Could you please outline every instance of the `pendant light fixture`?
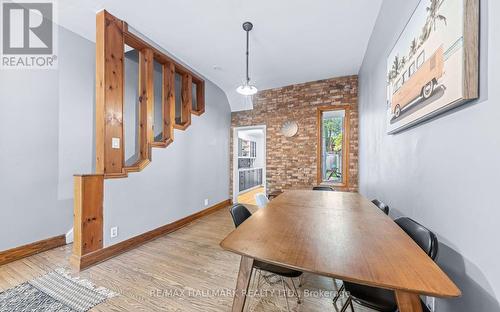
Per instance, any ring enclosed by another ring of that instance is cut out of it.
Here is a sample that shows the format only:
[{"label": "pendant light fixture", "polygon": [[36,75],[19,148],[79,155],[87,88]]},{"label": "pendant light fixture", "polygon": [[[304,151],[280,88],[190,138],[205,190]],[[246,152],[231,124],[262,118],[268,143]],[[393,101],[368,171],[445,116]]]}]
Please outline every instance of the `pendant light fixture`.
[{"label": "pendant light fixture", "polygon": [[253,24],[249,22],[245,22],[244,24],[243,22],[243,29],[245,30],[246,34],[246,79],[245,83],[237,88],[236,91],[240,94],[246,96],[250,96],[256,94],[259,90],[254,86],[250,84],[249,69],[249,33],[252,29],[253,28]]}]

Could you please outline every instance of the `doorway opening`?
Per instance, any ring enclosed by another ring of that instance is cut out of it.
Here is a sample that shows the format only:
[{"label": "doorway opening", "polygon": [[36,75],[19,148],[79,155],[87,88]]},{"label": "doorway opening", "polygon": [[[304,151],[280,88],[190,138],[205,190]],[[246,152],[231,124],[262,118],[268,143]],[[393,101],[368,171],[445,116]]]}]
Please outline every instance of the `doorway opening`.
[{"label": "doorway opening", "polygon": [[238,203],[256,205],[255,195],[261,193],[266,194],[266,125],[259,125],[257,126],[235,127],[233,131],[233,202]]}]

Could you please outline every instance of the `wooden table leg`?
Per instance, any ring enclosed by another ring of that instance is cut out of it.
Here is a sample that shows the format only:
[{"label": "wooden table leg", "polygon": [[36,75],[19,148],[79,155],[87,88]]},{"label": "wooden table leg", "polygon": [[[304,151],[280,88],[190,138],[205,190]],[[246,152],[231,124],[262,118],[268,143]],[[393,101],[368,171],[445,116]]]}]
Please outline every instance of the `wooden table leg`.
[{"label": "wooden table leg", "polygon": [[395,293],[398,306],[400,312],[422,312],[422,308],[420,299],[419,295],[412,293],[401,291],[396,290]]},{"label": "wooden table leg", "polygon": [[249,285],[252,273],[254,259],[244,256],[241,257],[240,267],[235,290],[235,295],[233,301],[232,312],[242,312],[244,308]]}]

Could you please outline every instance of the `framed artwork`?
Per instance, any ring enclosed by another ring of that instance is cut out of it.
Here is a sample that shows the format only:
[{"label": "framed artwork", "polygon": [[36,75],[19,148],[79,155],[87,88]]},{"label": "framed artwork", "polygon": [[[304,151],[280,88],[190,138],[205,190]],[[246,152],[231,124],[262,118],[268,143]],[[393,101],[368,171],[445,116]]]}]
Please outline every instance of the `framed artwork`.
[{"label": "framed artwork", "polygon": [[478,97],[479,93],[478,75],[479,57],[479,0],[421,0],[409,20],[387,59],[387,133],[395,133],[435,116]]}]

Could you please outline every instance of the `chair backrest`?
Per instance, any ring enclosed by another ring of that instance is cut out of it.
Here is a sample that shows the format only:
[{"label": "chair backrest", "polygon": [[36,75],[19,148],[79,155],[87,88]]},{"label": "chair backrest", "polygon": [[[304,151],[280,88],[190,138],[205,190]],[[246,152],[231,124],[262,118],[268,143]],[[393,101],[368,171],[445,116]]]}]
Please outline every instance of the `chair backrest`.
[{"label": "chair backrest", "polygon": [[410,218],[406,217],[402,217],[395,220],[395,221],[432,259],[435,260],[438,254],[438,241],[436,235],[432,232],[420,224]]},{"label": "chair backrest", "polygon": [[313,190],[318,191],[335,191],[332,187],[326,186],[316,186],[312,188]]},{"label": "chair backrest", "polygon": [[241,204],[236,204],[231,207],[230,211],[235,227],[237,227],[240,225],[253,214],[243,205]]},{"label": "chair backrest", "polygon": [[255,195],[255,199],[256,203],[259,208],[263,208],[268,204],[269,200],[266,196],[266,195],[262,193],[258,193],[256,194]]},{"label": "chair backrest", "polygon": [[390,210],[389,206],[382,202],[377,199],[375,199],[371,201],[374,204],[387,215],[389,215],[389,210]]}]

